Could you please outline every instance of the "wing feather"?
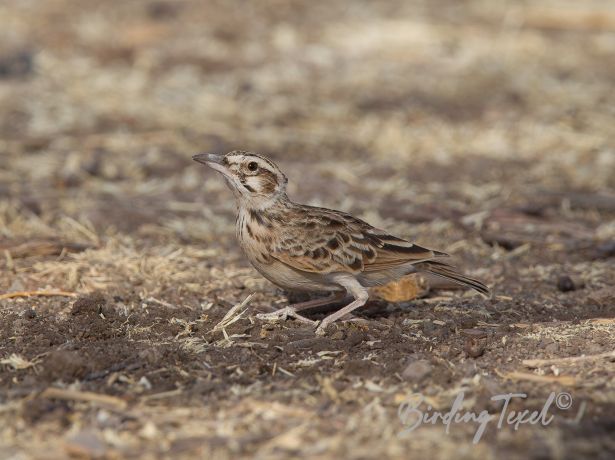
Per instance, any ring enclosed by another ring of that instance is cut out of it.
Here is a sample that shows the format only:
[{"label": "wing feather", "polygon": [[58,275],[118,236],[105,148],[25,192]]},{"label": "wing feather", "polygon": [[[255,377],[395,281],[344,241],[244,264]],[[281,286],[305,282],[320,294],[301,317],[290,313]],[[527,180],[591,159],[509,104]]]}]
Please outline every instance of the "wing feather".
[{"label": "wing feather", "polygon": [[422,262],[447,255],[441,252],[430,250],[389,234],[347,214],[322,208],[304,207],[301,219],[285,222],[285,226],[292,225],[286,237],[274,245],[271,256],[294,269],[314,273],[350,272],[354,274],[386,270],[407,264]]}]

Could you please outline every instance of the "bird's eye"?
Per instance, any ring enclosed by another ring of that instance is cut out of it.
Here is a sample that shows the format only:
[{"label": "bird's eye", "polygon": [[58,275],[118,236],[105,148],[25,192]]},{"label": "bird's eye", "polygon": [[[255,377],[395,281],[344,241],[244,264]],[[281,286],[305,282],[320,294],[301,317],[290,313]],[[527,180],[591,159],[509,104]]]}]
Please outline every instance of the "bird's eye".
[{"label": "bird's eye", "polygon": [[249,165],[247,166],[249,171],[256,171],[258,168],[258,164],[255,162],[251,162],[247,164]]}]

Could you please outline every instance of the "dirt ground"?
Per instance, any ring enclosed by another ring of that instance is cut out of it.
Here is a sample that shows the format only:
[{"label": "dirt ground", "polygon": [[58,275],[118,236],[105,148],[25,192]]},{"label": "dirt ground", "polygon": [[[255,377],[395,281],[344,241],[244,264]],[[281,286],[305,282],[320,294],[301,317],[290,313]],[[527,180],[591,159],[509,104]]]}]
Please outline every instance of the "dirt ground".
[{"label": "dirt ground", "polygon": [[[607,459],[615,455],[615,7],[610,1],[569,2],[433,1],[341,2],[150,1],[0,1],[0,459],[111,458],[458,458]],[[393,233],[451,253],[456,264],[494,289],[491,300],[470,292],[432,289],[424,296],[395,303],[375,298],[359,314],[366,322],[333,324],[325,337],[316,337],[312,328],[296,322],[266,323],[254,316],[298,299],[263,280],[247,263],[234,240],[234,202],[221,179],[189,158],[200,151],[223,152],[234,149],[254,150],[272,156],[289,176],[289,195],[297,201],[345,210]],[[461,391],[465,397],[461,411],[499,415],[503,407],[492,396],[525,392],[510,403],[509,410],[541,410],[553,392],[549,425],[489,422],[478,444],[471,443],[479,423],[425,423],[410,432],[409,404],[422,394],[422,412],[447,412]]]}]

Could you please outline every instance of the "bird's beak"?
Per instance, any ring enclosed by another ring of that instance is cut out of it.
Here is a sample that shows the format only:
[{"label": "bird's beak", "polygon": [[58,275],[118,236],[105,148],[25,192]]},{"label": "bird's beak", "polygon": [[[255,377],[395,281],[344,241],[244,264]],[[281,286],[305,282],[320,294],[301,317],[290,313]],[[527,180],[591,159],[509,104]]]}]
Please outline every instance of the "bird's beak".
[{"label": "bird's beak", "polygon": [[224,155],[207,153],[202,153],[193,156],[192,158],[193,160],[206,165],[217,171],[224,173],[228,171],[224,164]]}]

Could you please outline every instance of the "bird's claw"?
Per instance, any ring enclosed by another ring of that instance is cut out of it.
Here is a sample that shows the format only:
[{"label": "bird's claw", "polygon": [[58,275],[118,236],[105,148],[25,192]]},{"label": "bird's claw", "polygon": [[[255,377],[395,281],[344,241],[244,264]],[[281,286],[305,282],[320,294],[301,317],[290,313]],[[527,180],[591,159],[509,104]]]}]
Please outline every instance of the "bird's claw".
[{"label": "bird's claw", "polygon": [[302,322],[309,324],[316,325],[316,321],[311,320],[299,314],[291,307],[285,307],[270,313],[265,313],[257,314],[256,316],[258,319],[272,321],[286,321],[290,317]]},{"label": "bird's claw", "polygon": [[[357,317],[351,314],[348,314],[338,321],[345,323],[347,322],[362,325],[367,325],[368,321],[363,318]],[[323,336],[326,334],[326,328],[334,321],[328,322],[326,317],[318,323],[315,331],[316,335]]]}]

